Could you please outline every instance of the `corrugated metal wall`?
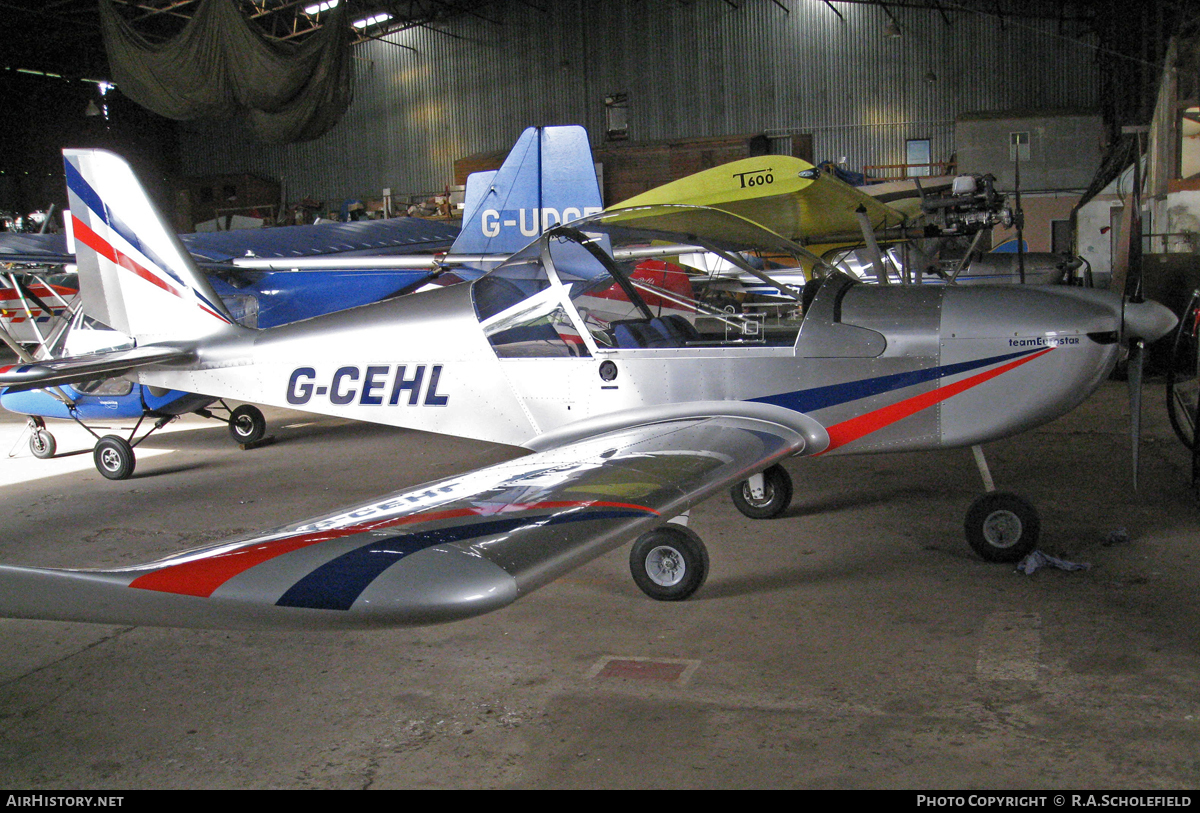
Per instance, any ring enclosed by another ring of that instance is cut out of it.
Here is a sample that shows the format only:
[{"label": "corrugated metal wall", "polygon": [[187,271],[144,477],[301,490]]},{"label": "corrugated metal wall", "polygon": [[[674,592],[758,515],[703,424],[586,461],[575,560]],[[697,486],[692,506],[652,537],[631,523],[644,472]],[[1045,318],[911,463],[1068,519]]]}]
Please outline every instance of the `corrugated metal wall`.
[{"label": "corrugated metal wall", "polygon": [[694,0],[688,3],[647,0],[555,0],[541,5],[512,2],[488,9],[489,20],[468,16],[430,28],[418,28],[356,46],[356,98],[344,120],[322,139],[275,148],[252,144],[236,125],[190,125],[182,137],[183,165],[187,174],[249,172],[283,180],[289,199],[378,196],[384,186],[398,194],[440,189],[452,181],[453,160],[473,153],[507,148],[529,125],[575,123],[587,126],[594,145],[604,140],[604,95],[628,93],[630,141],[758,133],[781,136],[797,132],[813,133],[816,160],[845,160],[849,166],[904,163],[907,138],[930,138],[935,161],[949,159],[954,151],[953,121],[959,113],[982,110],[1096,108],[1098,81],[1093,52],[1082,35],[1048,21],[1001,19],[969,12],[893,8],[903,36],[885,37],[888,16],[878,6],[811,0],[743,0],[736,7],[721,0]]}]

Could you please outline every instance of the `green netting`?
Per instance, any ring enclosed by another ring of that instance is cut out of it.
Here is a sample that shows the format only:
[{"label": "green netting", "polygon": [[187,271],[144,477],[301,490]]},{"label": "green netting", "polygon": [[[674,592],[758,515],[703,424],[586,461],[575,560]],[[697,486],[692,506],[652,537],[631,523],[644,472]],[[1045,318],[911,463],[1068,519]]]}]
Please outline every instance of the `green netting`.
[{"label": "green netting", "polygon": [[346,3],[334,8],[324,26],[299,45],[269,40],[243,17],[232,0],[202,0],[194,17],[177,36],[162,44],[152,44],[115,11],[112,0],[100,0],[103,32],[114,82],[127,97],[155,113],[174,120],[223,119],[245,116],[255,138],[266,143],[287,143],[314,139],[329,130],[345,112],[353,96]]}]

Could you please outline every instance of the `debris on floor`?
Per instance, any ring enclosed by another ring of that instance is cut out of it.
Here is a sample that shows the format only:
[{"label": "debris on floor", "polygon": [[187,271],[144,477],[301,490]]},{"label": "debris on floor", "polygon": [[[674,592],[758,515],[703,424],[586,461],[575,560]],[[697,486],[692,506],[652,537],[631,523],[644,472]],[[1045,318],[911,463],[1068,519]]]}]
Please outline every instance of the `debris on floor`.
[{"label": "debris on floor", "polygon": [[1049,566],[1069,571],[1086,570],[1092,566],[1088,563],[1074,563],[1044,553],[1039,550],[1035,550],[1019,561],[1015,569],[1029,576],[1042,567]]}]

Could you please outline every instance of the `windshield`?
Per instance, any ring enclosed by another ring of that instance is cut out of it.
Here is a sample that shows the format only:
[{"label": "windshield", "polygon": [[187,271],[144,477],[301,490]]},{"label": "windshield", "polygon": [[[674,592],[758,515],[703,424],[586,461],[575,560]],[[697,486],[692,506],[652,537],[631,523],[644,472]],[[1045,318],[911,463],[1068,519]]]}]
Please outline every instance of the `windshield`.
[{"label": "windshield", "polygon": [[474,284],[476,311],[494,348],[500,356],[586,355],[600,350],[740,346],[793,346],[802,318],[802,287],[815,273],[825,273],[822,261],[798,246],[742,218],[706,207],[654,206],[603,213],[552,230]]}]

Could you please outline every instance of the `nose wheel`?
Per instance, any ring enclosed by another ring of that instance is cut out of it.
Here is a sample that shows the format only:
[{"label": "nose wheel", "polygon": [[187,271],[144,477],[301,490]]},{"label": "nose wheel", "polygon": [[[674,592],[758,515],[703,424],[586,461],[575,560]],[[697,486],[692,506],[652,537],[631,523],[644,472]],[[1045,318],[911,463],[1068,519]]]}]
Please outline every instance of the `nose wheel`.
[{"label": "nose wheel", "polygon": [[965,521],[965,531],[968,543],[975,552],[986,561],[1002,563],[1017,562],[1035,550],[1040,533],[1040,520],[1034,507],[1020,496],[1005,492],[989,492],[976,499],[968,511]]},{"label": "nose wheel", "polygon": [[42,427],[34,427],[31,431],[29,441],[30,450],[34,457],[40,459],[48,459],[53,457],[56,453],[57,445],[54,435],[46,429]]}]

